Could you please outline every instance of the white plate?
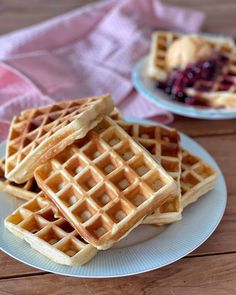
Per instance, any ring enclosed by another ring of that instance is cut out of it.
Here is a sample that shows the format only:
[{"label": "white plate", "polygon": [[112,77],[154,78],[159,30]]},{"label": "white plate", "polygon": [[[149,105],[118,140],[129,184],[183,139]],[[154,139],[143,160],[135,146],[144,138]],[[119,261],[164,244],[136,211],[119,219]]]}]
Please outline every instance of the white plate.
[{"label": "white plate", "polygon": [[[18,260],[24,263],[43,270],[55,273],[76,277],[97,278],[116,277],[132,275],[145,272],[159,268],[174,262],[185,256],[201,245],[213,232],[219,223],[223,215],[226,205],[227,193],[224,178],[218,166],[212,157],[198,144],[187,136],[182,134],[183,147],[184,147],[201,157],[216,169],[218,173],[217,181],[215,189],[202,198],[196,203],[188,207],[184,212],[182,220],[171,225],[158,228],[154,226],[142,225],[131,232],[128,237],[119,242],[115,247],[106,251],[100,251],[96,257],[89,263],[81,267],[70,267],[57,264],[51,261],[31,248],[27,243],[17,238],[5,229],[3,224],[4,218],[20,205],[21,201],[0,191],[0,246],[1,250]],[[0,154],[4,155],[4,145],[0,144]]]},{"label": "white plate", "polygon": [[146,76],[146,69],[148,57],[146,56],[139,61],[134,67],[132,73],[132,80],[133,84],[137,90],[139,92],[146,98],[154,103],[159,106],[172,112],[183,116],[201,119],[207,119],[211,120],[220,119],[229,119],[236,118],[236,109],[221,109],[201,107],[193,106],[189,106],[182,103],[171,100],[169,96],[161,90],[156,88],[155,84],[156,84],[154,80]]}]

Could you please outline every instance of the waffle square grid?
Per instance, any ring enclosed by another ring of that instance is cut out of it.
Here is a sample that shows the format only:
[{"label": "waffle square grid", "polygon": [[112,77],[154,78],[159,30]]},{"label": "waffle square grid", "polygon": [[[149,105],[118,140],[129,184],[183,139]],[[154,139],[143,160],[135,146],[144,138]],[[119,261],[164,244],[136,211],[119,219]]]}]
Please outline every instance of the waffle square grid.
[{"label": "waffle square grid", "polygon": [[181,219],[182,206],[181,205],[180,177],[181,173],[181,163],[182,153],[180,145],[180,138],[178,132],[174,129],[158,125],[147,125],[135,123],[127,122],[121,120],[116,121],[127,133],[147,150],[156,160],[173,178],[176,182],[178,186],[178,192],[171,199],[166,202],[158,209],[152,214],[144,219],[144,224],[154,224],[159,225],[169,223]]},{"label": "waffle square grid", "polygon": [[15,235],[23,239],[31,245],[30,246],[57,263],[73,266],[74,265],[81,265],[86,263],[96,255],[97,251],[94,247],[86,243],[69,223],[62,217],[58,213],[57,209],[52,205],[50,201],[46,199],[43,193],[40,194],[24,204],[13,213],[5,219],[5,226]]},{"label": "waffle square grid", "polygon": [[42,189],[83,237],[87,241],[99,249],[105,249],[110,247],[141,222],[143,218],[168,199],[171,193],[176,192],[176,183],[154,159],[110,118],[106,117],[103,121],[84,138],[76,142],[46,164],[38,168],[35,173],[35,178]]},{"label": "waffle square grid", "polygon": [[214,188],[216,180],[216,171],[209,165],[201,159],[187,151],[188,150],[183,150],[182,166],[181,181],[181,186],[182,196],[181,201],[183,208],[187,207],[190,204],[198,200],[198,198]]},{"label": "waffle square grid", "polygon": [[23,183],[32,178],[34,170],[40,165],[64,149],[66,146],[71,144],[76,139],[82,137],[100,121],[104,115],[109,114],[113,108],[112,98],[108,95],[85,99],[80,99],[69,101],[65,101],[42,107],[35,109],[24,110],[19,117],[14,117],[12,121],[7,142],[6,159],[6,178],[19,183]]}]

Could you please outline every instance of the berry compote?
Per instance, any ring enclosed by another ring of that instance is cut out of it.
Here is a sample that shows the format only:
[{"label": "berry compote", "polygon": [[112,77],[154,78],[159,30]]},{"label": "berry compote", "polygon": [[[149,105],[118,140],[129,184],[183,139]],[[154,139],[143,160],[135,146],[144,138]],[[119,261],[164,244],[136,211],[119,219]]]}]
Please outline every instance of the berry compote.
[{"label": "berry compote", "polygon": [[[223,66],[229,62],[229,59],[225,56],[216,52],[210,59],[193,64],[191,64],[183,70],[175,69],[171,72],[169,74],[167,78],[164,82],[156,81],[156,87],[162,90],[169,95],[171,99],[190,105],[206,105],[200,98],[187,96],[185,90],[187,88],[194,87],[198,81],[207,81],[208,85],[204,83],[200,84],[201,89],[197,89],[197,90],[206,92],[211,91],[211,85],[219,74],[221,74]],[[225,90],[229,89],[232,84],[230,80],[226,78],[221,87]]]}]

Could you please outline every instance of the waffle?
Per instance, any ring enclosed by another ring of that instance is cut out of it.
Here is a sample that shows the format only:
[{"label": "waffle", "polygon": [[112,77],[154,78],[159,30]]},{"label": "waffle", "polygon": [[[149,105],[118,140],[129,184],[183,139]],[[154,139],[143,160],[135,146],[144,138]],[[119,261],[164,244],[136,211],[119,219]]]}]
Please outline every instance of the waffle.
[{"label": "waffle", "polygon": [[176,192],[176,183],[156,161],[121,128],[110,117],[106,117],[98,126],[88,133],[86,137],[77,141],[57,156],[38,168],[34,174],[38,184],[47,195],[87,242],[99,249],[107,249],[126,235],[141,222],[143,218],[168,199],[170,194]]},{"label": "waffle", "polygon": [[[174,32],[158,31],[152,34],[152,39],[151,48],[149,58],[147,70],[147,75],[151,78],[157,79],[159,81],[164,81],[167,77],[167,72],[166,57],[168,49],[173,43],[175,41],[184,35]],[[235,48],[234,43],[230,39],[222,38],[217,38],[202,36],[203,39],[207,41],[207,42],[213,49],[230,58],[235,58],[235,51],[234,53]],[[235,68],[234,61],[232,67]],[[235,72],[235,70],[232,71]]]},{"label": "waffle", "polygon": [[57,263],[71,266],[84,264],[94,257],[97,252],[96,248],[86,243],[64,218],[59,215],[56,209],[49,200],[46,199],[42,192],[31,200],[27,202],[20,207],[13,213],[5,219],[5,227],[16,236],[26,241],[33,248],[53,261]]},{"label": "waffle", "polygon": [[199,80],[195,83],[193,87],[189,88],[186,88],[185,92],[189,96],[196,97],[205,101],[209,106],[216,107],[236,107],[236,48],[234,45],[233,47],[229,47],[228,52],[226,48],[221,52],[229,58],[229,62],[226,62],[222,68],[220,73],[212,80]]},{"label": "waffle", "polygon": [[33,172],[40,164],[44,163],[49,159],[64,149],[66,146],[71,144],[76,139],[85,136],[88,131],[97,125],[98,122],[102,120],[103,116],[110,113],[113,108],[112,98],[108,95],[85,99],[80,99],[69,101],[60,102],[52,105],[46,106],[36,109],[31,109],[23,111],[19,117],[14,117],[11,124],[8,138],[6,154],[6,178],[17,183],[23,183],[33,177]]},{"label": "waffle", "polygon": [[36,182],[33,177],[25,183],[23,184],[17,184],[6,179],[4,175],[5,175],[5,158],[0,159],[0,190],[1,190],[14,196],[25,200],[29,200],[36,196],[40,189],[38,187]]},{"label": "waffle", "polygon": [[112,112],[111,112],[109,116],[112,120],[116,121],[120,120],[124,120],[123,119],[122,115],[119,110],[115,107]]},{"label": "waffle", "polygon": [[[216,107],[236,107],[236,48],[233,42],[229,39],[224,38],[202,37],[214,50],[229,58],[229,62],[222,68],[222,72],[213,80],[198,80],[193,87],[184,89],[186,94],[191,97],[196,97],[209,106]],[[178,39],[183,35],[173,32],[154,32],[152,38],[152,43],[147,70],[147,75],[151,78],[157,79],[159,81],[165,81],[168,74],[166,60],[167,51],[174,41]]]},{"label": "waffle", "polygon": [[[180,146],[180,138],[177,131],[173,129],[162,126],[157,125],[149,126],[142,124],[126,122],[122,120],[118,120],[117,123],[133,138],[143,147],[147,149],[152,155],[155,159],[172,177],[176,182],[178,186],[178,192],[172,196],[172,198],[166,202],[159,208],[155,212],[144,219],[143,223],[148,224],[153,224],[160,225],[170,223],[181,219],[182,207],[180,201],[181,197],[180,182],[181,166],[181,162],[182,152]],[[114,113],[111,114],[115,117]]]},{"label": "waffle", "polygon": [[172,45],[172,43],[181,37],[181,34],[180,34],[173,32],[165,32],[159,31],[152,34],[151,48],[150,51],[147,68],[147,75],[151,78],[155,79],[159,81],[164,81],[167,77],[166,57],[168,48]]},{"label": "waffle", "polygon": [[182,193],[181,202],[183,208],[196,201],[203,195],[214,188],[216,180],[216,171],[208,164],[198,157],[192,154],[186,150],[183,150],[182,164],[181,183],[181,189]]},{"label": "waffle", "polygon": [[210,81],[202,80],[198,80],[194,86],[195,87],[188,88],[187,87],[185,91],[188,96],[195,97],[204,101],[205,101],[208,106],[215,107],[236,107],[236,53],[234,62],[229,65],[226,64],[222,71],[222,73],[215,78],[217,79]]}]

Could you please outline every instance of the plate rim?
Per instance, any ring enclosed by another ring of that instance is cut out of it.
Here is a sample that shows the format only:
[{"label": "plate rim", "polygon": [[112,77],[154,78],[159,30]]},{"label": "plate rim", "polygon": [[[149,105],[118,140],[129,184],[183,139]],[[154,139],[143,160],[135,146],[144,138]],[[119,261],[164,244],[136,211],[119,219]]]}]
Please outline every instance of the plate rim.
[{"label": "plate rim", "polygon": [[[190,253],[196,249],[206,241],[213,233],[221,221],[224,214],[227,202],[227,189],[225,181],[224,176],[219,166],[212,156],[208,152],[208,151],[197,142],[195,140],[181,132],[180,133],[183,140],[191,141],[206,154],[207,154],[211,161],[214,165],[218,174],[217,178],[219,182],[221,178],[221,180],[223,185],[222,189],[224,192],[224,200],[222,196],[222,204],[218,219],[216,220],[214,224],[209,231],[204,237],[199,240],[199,242],[189,249],[184,255],[178,254],[173,259],[169,259],[166,263],[164,263],[160,266],[148,268],[144,270],[135,271],[131,271],[127,270],[124,274],[117,273],[106,275],[83,275],[76,273],[67,273],[63,271],[52,271],[47,268],[42,267],[44,266],[39,266],[24,260],[19,257],[7,249],[4,249],[0,239],[0,249],[5,253],[11,257],[27,265],[46,272],[72,277],[97,279],[100,278],[110,278],[131,276],[144,273],[158,269],[173,263],[188,255]],[[150,121],[139,119],[135,119],[135,122],[140,122],[148,124]],[[0,144],[0,150],[5,146],[5,142]],[[153,121],[152,124],[161,125]]]},{"label": "plate rim", "polygon": [[[230,109],[218,109],[214,108],[204,109],[197,108],[193,106],[188,106],[171,100],[163,97],[168,95],[160,90],[156,89],[155,92],[151,89],[148,88],[144,85],[142,77],[144,69],[147,63],[148,55],[144,55],[140,60],[136,62],[132,70],[131,77],[132,83],[137,91],[147,99],[156,105],[173,113],[179,115],[186,117],[199,119],[214,120],[227,120],[236,118],[236,107],[234,111]],[[144,77],[151,82],[152,78]]]}]

